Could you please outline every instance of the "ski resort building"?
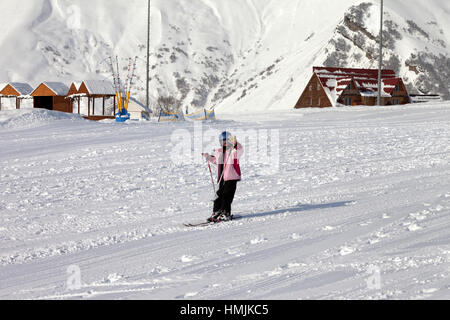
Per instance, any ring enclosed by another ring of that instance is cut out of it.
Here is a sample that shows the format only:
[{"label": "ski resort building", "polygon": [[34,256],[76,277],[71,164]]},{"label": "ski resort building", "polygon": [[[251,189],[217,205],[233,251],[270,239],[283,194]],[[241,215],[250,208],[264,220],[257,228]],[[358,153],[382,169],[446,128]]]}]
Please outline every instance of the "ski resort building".
[{"label": "ski resort building", "polygon": [[[310,80],[294,108],[309,108],[314,107],[319,108],[332,107],[338,105],[354,106],[359,105],[375,106],[377,104],[378,88],[378,69],[372,69],[331,68],[322,67],[314,67],[312,76]],[[397,77],[393,70],[382,70],[382,94],[381,105],[394,105],[411,103],[411,101],[406,88],[401,78]]]},{"label": "ski resort building", "polygon": [[117,107],[116,94],[113,85],[109,81],[99,80],[86,80],[78,83],[74,82],[70,87],[67,95],[71,105],[71,112],[77,114],[81,115],[88,119],[93,120],[114,119]]},{"label": "ski resort building", "polygon": [[33,98],[34,104],[34,108],[48,109],[49,110],[72,113],[70,101],[67,98],[67,94],[69,89],[64,83],[58,82],[44,82],[39,85],[31,94]]},{"label": "ski resort building", "polygon": [[29,84],[25,83],[19,83],[15,82],[13,83],[5,83],[0,85],[0,110],[9,110],[25,108],[33,108],[33,105],[31,101],[32,97],[30,95],[33,89]]}]

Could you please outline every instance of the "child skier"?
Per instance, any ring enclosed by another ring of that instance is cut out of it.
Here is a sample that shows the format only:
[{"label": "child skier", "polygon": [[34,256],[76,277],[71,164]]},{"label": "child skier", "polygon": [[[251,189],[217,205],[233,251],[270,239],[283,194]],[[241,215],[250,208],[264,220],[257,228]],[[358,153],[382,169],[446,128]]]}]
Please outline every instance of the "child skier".
[{"label": "child skier", "polygon": [[202,154],[206,159],[207,161],[217,165],[219,190],[217,192],[217,197],[214,202],[213,215],[206,221],[211,222],[219,222],[232,220],[231,209],[231,205],[234,199],[237,186],[237,182],[241,180],[241,172],[239,162],[239,158],[243,155],[244,151],[242,145],[237,142],[236,138],[228,132],[223,132],[219,138],[221,148],[215,150],[215,157],[206,153]]}]

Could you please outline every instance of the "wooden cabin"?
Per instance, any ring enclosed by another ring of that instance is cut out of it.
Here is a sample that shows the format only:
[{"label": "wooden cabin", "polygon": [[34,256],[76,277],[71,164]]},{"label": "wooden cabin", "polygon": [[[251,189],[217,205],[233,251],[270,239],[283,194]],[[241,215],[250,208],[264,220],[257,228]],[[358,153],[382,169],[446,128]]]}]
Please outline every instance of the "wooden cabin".
[{"label": "wooden cabin", "polygon": [[39,85],[31,94],[33,98],[34,108],[46,109],[56,111],[71,113],[72,111],[70,102],[67,98],[67,94],[69,89],[64,83],[58,82],[44,82]]},{"label": "wooden cabin", "polygon": [[[12,82],[10,83],[5,83],[0,86],[0,110],[6,110],[21,109],[22,101],[25,99],[31,99],[30,95],[33,90],[29,84],[25,83]],[[10,100],[8,105],[2,105],[2,98]],[[30,105],[23,105],[29,109]],[[14,100],[12,104],[11,100]]]},{"label": "wooden cabin", "polygon": [[79,114],[88,119],[93,120],[114,119],[117,108],[116,96],[114,88],[111,82],[103,80],[86,80],[79,83],[73,82],[69,89],[68,96],[70,100],[72,112],[78,114]]},{"label": "wooden cabin", "polygon": [[[318,67],[314,67],[312,76],[294,108],[312,108],[310,107],[322,108],[336,106],[337,104],[351,106],[362,105],[375,106],[377,102],[378,90],[378,69],[372,69],[332,68]],[[382,70],[382,105],[387,105],[406,104],[411,102],[406,87],[401,78],[398,78],[393,70]]]}]

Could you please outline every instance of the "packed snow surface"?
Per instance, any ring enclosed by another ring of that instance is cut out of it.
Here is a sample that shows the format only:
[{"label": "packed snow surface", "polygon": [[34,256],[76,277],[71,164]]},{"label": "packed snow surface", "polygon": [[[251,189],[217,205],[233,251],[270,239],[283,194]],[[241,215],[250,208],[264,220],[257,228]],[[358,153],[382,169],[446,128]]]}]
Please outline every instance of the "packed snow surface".
[{"label": "packed snow surface", "polygon": [[279,160],[278,170],[269,174],[262,164],[249,161],[242,166],[244,178],[239,185],[233,209],[242,219],[204,228],[187,228],[181,223],[202,221],[210,215],[213,193],[208,170],[204,163],[171,160],[179,142],[174,136],[184,131],[194,140],[194,123],[131,122],[124,125],[110,122],[94,123],[79,118],[46,111],[0,112],[0,133],[2,144],[0,155],[0,299],[437,299],[450,299],[450,289],[450,104],[441,103],[378,108],[362,107],[321,110],[297,110],[233,116],[221,115],[217,121],[205,123],[202,131],[267,132],[279,139]]},{"label": "packed snow surface", "polygon": [[[158,98],[173,98],[173,105],[188,106],[191,110],[215,107],[225,112],[245,111],[252,112],[293,108],[312,75],[312,66],[333,66],[361,68],[378,68],[376,37],[379,32],[380,1],[354,0],[225,0],[151,0],[150,91],[152,105],[156,108]],[[112,79],[110,58],[118,55],[122,82],[127,78],[128,58],[138,57],[132,95],[141,102],[146,101],[147,21],[147,0],[40,0],[28,1],[26,6],[15,0],[1,0],[0,5],[2,28],[0,35],[0,82],[28,82],[34,87],[44,81],[61,81],[67,84],[92,79]],[[384,67],[395,70],[413,90],[409,92],[439,93],[450,100],[448,87],[450,46],[450,2],[446,0],[396,0],[384,2],[386,39],[385,40]],[[356,25],[350,27],[343,22],[346,16],[351,16]]]}]

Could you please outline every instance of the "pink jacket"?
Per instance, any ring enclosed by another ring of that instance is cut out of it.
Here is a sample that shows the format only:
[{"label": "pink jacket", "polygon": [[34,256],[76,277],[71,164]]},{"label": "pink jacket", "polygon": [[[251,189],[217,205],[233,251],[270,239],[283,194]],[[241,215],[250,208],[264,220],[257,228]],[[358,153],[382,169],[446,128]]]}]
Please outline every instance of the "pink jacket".
[{"label": "pink jacket", "polygon": [[[235,180],[240,181],[241,179],[241,172],[239,162],[240,157],[244,154],[244,150],[241,144],[237,143],[236,147],[231,151],[227,149],[224,160],[225,164],[224,163],[224,168],[223,181],[231,181]],[[218,159],[222,159],[223,148],[215,149],[215,156],[211,156],[207,157],[207,160],[217,165],[219,169]],[[222,176],[222,172],[219,172],[221,170],[218,170],[218,180],[219,183]]]}]

